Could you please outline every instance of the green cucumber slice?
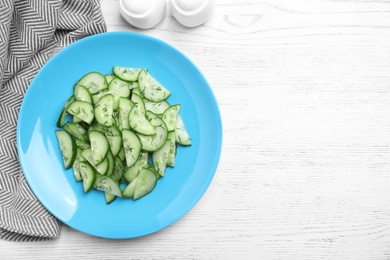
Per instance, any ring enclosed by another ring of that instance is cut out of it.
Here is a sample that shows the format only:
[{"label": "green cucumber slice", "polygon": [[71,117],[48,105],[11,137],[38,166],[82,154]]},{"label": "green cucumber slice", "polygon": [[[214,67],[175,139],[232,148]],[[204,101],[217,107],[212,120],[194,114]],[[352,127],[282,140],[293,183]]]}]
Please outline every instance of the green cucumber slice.
[{"label": "green cucumber slice", "polygon": [[125,153],[126,163],[127,167],[131,166],[136,162],[139,157],[141,150],[141,142],[139,138],[135,133],[128,129],[124,129],[122,132],[123,141],[123,145]]},{"label": "green cucumber slice", "polygon": [[177,118],[179,114],[180,109],[180,105],[178,104],[171,106],[164,111],[162,115],[162,118],[166,125],[168,131],[172,131],[175,130],[175,129]]},{"label": "green cucumber slice", "polygon": [[110,148],[109,149],[109,144],[104,134],[100,132],[95,130],[91,130],[90,132],[89,130],[89,137],[91,148],[92,156],[94,164],[94,165],[98,165],[105,159],[108,152]]},{"label": "green cucumber slice", "polygon": [[139,106],[135,106],[130,110],[129,117],[129,124],[130,128],[134,130],[136,132],[143,135],[152,135],[156,134],[156,131],[149,121],[146,118],[146,117],[145,113],[142,113],[138,107]]},{"label": "green cucumber slice", "polygon": [[104,193],[106,202],[107,206],[108,205],[114,201],[117,197],[116,195],[110,193],[105,191]]},{"label": "green cucumber slice", "polygon": [[85,122],[89,124],[93,121],[94,117],[94,110],[92,104],[84,101],[78,100],[73,102],[68,106],[67,111],[69,113]]},{"label": "green cucumber slice", "polygon": [[175,137],[176,137],[175,131],[170,131],[172,132],[168,132],[167,138],[167,142],[169,142],[170,148],[169,152],[168,157],[167,165],[171,167],[174,167],[175,165],[175,161],[177,148],[176,145],[176,141]]},{"label": "green cucumber slice", "polygon": [[56,130],[55,132],[58,140],[61,153],[65,169],[69,169],[72,167],[77,154],[77,147],[74,140],[70,134],[67,131],[63,130]]},{"label": "green cucumber slice", "polygon": [[160,115],[164,113],[164,111],[170,107],[169,103],[166,101],[165,100],[160,102],[153,102],[146,99],[142,100],[144,101],[145,107],[147,111],[150,111],[158,115]]},{"label": "green cucumber slice", "polygon": [[134,103],[129,99],[128,98],[120,97],[119,100],[119,126],[120,130],[130,128],[129,123],[129,116],[130,110],[134,107]]},{"label": "green cucumber slice", "polygon": [[142,70],[139,74],[138,80],[140,89],[142,92],[144,97],[149,100],[156,102],[158,102],[162,101],[166,99],[170,96],[170,92],[164,87],[153,77],[145,70]]},{"label": "green cucumber slice", "polygon": [[134,193],[133,200],[137,200],[141,198],[151,192],[154,188],[156,186],[157,178],[156,174],[150,169],[146,168],[142,168],[136,179],[137,181]]},{"label": "green cucumber slice", "polygon": [[101,163],[97,164],[94,162],[91,149],[86,149],[81,152],[82,155],[91,165],[100,175],[106,175],[108,171],[110,166],[110,162],[108,157],[104,158],[104,159]]},{"label": "green cucumber slice", "polygon": [[148,136],[146,135],[138,134],[139,137],[142,145],[142,150],[149,152],[153,152],[159,149],[165,143],[168,131],[166,126],[162,119],[153,113],[149,111],[147,113],[147,118],[156,131],[156,133],[157,134]]},{"label": "green cucumber slice", "polygon": [[106,137],[108,142],[113,156],[116,157],[120,151],[120,150],[122,146],[122,134],[118,127],[114,123],[113,125],[109,127],[105,127],[99,124],[93,124],[90,128],[90,130],[95,130],[104,133]]},{"label": "green cucumber slice", "polygon": [[65,103],[60,114],[56,124],[57,127],[61,128],[64,122],[67,115],[67,110],[69,106],[73,101],[74,103],[75,97],[73,95],[69,97]]},{"label": "green cucumber slice", "polygon": [[128,82],[124,81],[119,78],[115,77],[116,78],[112,79],[108,87],[109,90],[108,90],[114,97],[114,108],[115,110],[118,109],[119,105],[119,98],[122,97],[129,97],[131,92],[131,84]]},{"label": "green cucumber slice", "polygon": [[95,169],[100,175],[106,175],[110,167],[110,162],[107,156],[100,164],[93,166],[95,165],[92,165]]},{"label": "green cucumber slice", "polygon": [[83,184],[84,192],[89,192],[93,187],[95,182],[96,176],[96,174],[93,168],[89,163],[85,161],[81,161],[79,164],[79,169],[80,175],[81,175],[83,180]]},{"label": "green cucumber slice", "polygon": [[177,143],[184,146],[190,146],[191,144],[191,140],[188,133],[186,129],[183,121],[180,115],[177,118],[175,128],[175,138]]},{"label": "green cucumber slice", "polygon": [[123,196],[129,198],[133,198],[135,191],[138,179],[136,177],[133,181],[129,182],[129,183],[125,188],[122,193]]},{"label": "green cucumber slice", "polygon": [[109,165],[108,168],[106,175],[108,176],[111,176],[113,174],[115,163],[114,158],[111,152],[112,151],[108,151],[107,156],[106,155],[108,162]]},{"label": "green cucumber slice", "polygon": [[122,160],[120,161],[125,161],[125,153],[123,145],[122,145],[120,150],[117,156],[118,157]]},{"label": "green cucumber slice", "polygon": [[90,148],[90,146],[89,142],[85,142],[78,139],[76,139],[75,142],[77,147],[81,149],[82,150],[86,150],[84,149]]},{"label": "green cucumber slice", "polygon": [[81,85],[87,88],[90,93],[94,94],[104,89],[107,89],[108,85],[106,79],[101,73],[97,72],[92,72],[85,74],[77,83],[77,85]]},{"label": "green cucumber slice", "polygon": [[111,81],[115,76],[116,75],[110,74],[105,74],[104,76],[106,79],[108,85]]},{"label": "green cucumber slice", "polygon": [[88,137],[86,131],[81,125],[81,124],[73,122],[68,122],[63,125],[63,129],[76,138],[84,142],[88,142]]},{"label": "green cucumber slice", "polygon": [[82,120],[76,116],[73,116],[73,117],[72,121],[76,123],[80,123],[84,121]]},{"label": "green cucumber slice", "polygon": [[119,157],[115,157],[114,160],[114,167],[113,174],[111,176],[114,180],[120,182],[118,181],[122,178],[124,167],[124,165],[122,161]]},{"label": "green cucumber slice", "polygon": [[112,125],[113,124],[114,96],[111,94],[107,94],[99,99],[99,100],[96,104],[94,109],[96,121],[100,124],[107,127]]},{"label": "green cucumber slice", "polygon": [[108,192],[104,192],[106,203],[108,205],[112,203],[117,197],[117,196]]},{"label": "green cucumber slice", "polygon": [[87,102],[92,104],[92,98],[90,93],[86,87],[82,86],[83,85],[76,84],[74,88],[74,95],[76,100],[79,100]]},{"label": "green cucumber slice", "polygon": [[152,157],[153,167],[156,172],[162,177],[165,175],[165,171],[166,169],[171,147],[170,144],[171,143],[167,140],[161,148],[154,152],[153,151]]},{"label": "green cucumber slice", "polygon": [[128,67],[114,66],[113,68],[113,72],[116,76],[125,81],[136,81],[140,72],[143,69],[141,68],[134,68]]},{"label": "green cucumber slice", "polygon": [[133,95],[132,93],[131,100],[134,104],[134,105],[138,107],[138,109],[140,112],[145,114],[146,113],[146,109],[145,105],[144,100],[140,95],[134,93]]},{"label": "green cucumber slice", "polygon": [[141,152],[138,159],[132,166],[128,167],[127,166],[124,170],[123,176],[128,183],[132,182],[136,177],[140,171],[143,167],[147,167],[148,163],[148,153],[146,152]]},{"label": "green cucumber slice", "polygon": [[101,98],[106,95],[111,94],[110,90],[109,92],[108,89],[106,89],[98,93],[96,93],[92,95],[91,94],[92,99],[92,103],[94,104],[98,104],[97,103],[100,99]]},{"label": "green cucumber slice", "polygon": [[120,188],[119,183],[111,177],[107,176],[101,176],[97,178],[94,184],[94,187],[95,189],[110,193],[118,197],[122,197],[122,192]]},{"label": "green cucumber slice", "polygon": [[75,160],[72,167],[75,179],[78,182],[82,181],[82,177],[79,171],[79,164],[81,161],[85,161],[85,159],[82,155],[81,152],[83,151],[79,148],[77,148],[77,152]]}]

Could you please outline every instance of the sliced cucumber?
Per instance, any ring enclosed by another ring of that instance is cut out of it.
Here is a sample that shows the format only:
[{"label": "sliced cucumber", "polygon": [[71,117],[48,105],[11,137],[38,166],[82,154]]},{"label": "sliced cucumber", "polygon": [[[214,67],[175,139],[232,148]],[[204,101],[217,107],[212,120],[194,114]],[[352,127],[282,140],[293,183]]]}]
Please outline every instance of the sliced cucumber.
[{"label": "sliced cucumber", "polygon": [[121,79],[125,81],[134,81],[138,80],[138,75],[142,69],[140,68],[130,68],[118,66],[114,66],[113,69],[114,74]]},{"label": "sliced cucumber", "polygon": [[130,96],[131,90],[130,92],[131,86],[132,85],[128,82],[124,81],[119,78],[116,77],[111,80],[111,81],[108,88],[110,93],[114,96],[114,108],[115,110],[118,109],[119,105],[119,99],[120,97],[124,97],[128,98]]},{"label": "sliced cucumber", "polygon": [[144,101],[145,107],[147,111],[150,111],[158,115],[160,115],[164,113],[164,111],[170,107],[169,103],[166,101],[165,100],[160,102],[153,102],[146,99],[142,100]]},{"label": "sliced cucumber", "polygon": [[74,88],[74,95],[76,100],[79,100],[87,102],[92,104],[92,98],[90,93],[86,87],[82,86],[83,85],[76,84]]},{"label": "sliced cucumber", "polygon": [[176,140],[175,135],[176,137],[175,131],[170,131],[172,132],[168,132],[167,138],[167,142],[169,142],[170,148],[169,152],[168,157],[167,165],[171,167],[174,167],[175,165],[176,151],[177,149],[176,144]]},{"label": "sliced cucumber", "polygon": [[[113,74],[103,75],[97,72],[92,72],[85,75],[76,83],[73,89],[73,94],[64,105],[56,124],[61,129],[56,132],[60,145],[61,153],[66,169],[72,168],[76,181],[83,181],[84,192],[88,192],[93,188],[104,191],[106,204],[112,203],[119,196],[128,197],[136,200],[144,196],[154,189],[158,179],[166,175],[166,167],[174,167],[176,155],[176,145],[191,145],[191,141],[188,133],[180,116],[180,104],[170,105],[166,99],[171,93],[144,69],[113,66]],[[127,184],[122,192],[120,187],[122,183]],[[68,122],[65,121],[68,114],[72,116]]]},{"label": "sliced cucumber", "polygon": [[104,192],[106,203],[108,205],[112,203],[117,197],[117,196],[108,192]]},{"label": "sliced cucumber", "polygon": [[107,176],[111,176],[113,174],[115,163],[114,158],[111,152],[112,151],[108,151],[107,156],[106,155],[108,162],[109,166],[106,174]]},{"label": "sliced cucumber", "polygon": [[123,145],[122,145],[120,150],[117,156],[118,157],[122,160],[120,161],[125,161],[125,153]]},{"label": "sliced cucumber", "polygon": [[129,198],[133,198],[134,196],[135,191],[138,179],[136,177],[133,181],[129,182],[129,183],[125,188],[122,193],[123,196]]},{"label": "sliced cucumber", "polygon": [[75,99],[75,98],[72,94],[65,103],[60,114],[56,124],[56,126],[60,128],[63,124],[67,115],[67,110],[69,106]]},{"label": "sliced cucumber", "polygon": [[130,110],[134,107],[134,103],[129,99],[128,98],[120,97],[119,100],[119,127],[121,130],[130,128],[129,123],[129,116]]},{"label": "sliced cucumber", "polygon": [[73,102],[68,106],[67,111],[69,113],[85,122],[89,124],[93,121],[94,117],[94,110],[92,104],[84,101],[78,100]]},{"label": "sliced cucumber", "polygon": [[137,161],[135,164],[130,167],[126,167],[124,171],[123,176],[128,183],[129,183],[136,178],[141,168],[140,165],[141,164]]},{"label": "sliced cucumber", "polygon": [[117,91],[118,89],[118,93],[123,97],[128,97],[130,96],[132,84],[121,79],[117,77],[114,77],[108,86],[108,90],[113,91]]},{"label": "sliced cucumber", "polygon": [[90,93],[94,94],[100,91],[108,88],[108,85],[106,79],[101,73],[95,72],[90,72],[82,77],[77,83],[77,85],[81,85],[87,88]]},{"label": "sliced cucumber", "polygon": [[82,155],[81,152],[83,151],[79,148],[77,148],[77,154],[74,162],[72,167],[75,179],[78,182],[82,181],[82,177],[79,171],[79,164],[81,161],[85,161],[85,159]]},{"label": "sliced cucumber", "polygon": [[124,165],[122,161],[119,157],[115,157],[114,160],[114,167],[113,174],[111,176],[115,181],[119,181],[122,177],[123,173]]},{"label": "sliced cucumber", "polygon": [[148,163],[148,153],[144,152],[141,152],[138,159],[133,165],[129,167],[125,167],[123,174],[123,176],[128,183],[129,183],[134,180],[142,168],[147,167]]},{"label": "sliced cucumber", "polygon": [[89,192],[93,187],[95,182],[96,176],[96,174],[93,167],[87,162],[85,161],[81,161],[79,164],[79,171],[82,177],[83,181],[84,192]]},{"label": "sliced cucumber", "polygon": [[165,171],[166,169],[169,156],[171,147],[170,144],[171,143],[167,140],[161,148],[154,152],[153,151],[152,157],[153,167],[156,172],[162,177],[165,175]]},{"label": "sliced cucumber", "polygon": [[191,144],[191,140],[188,133],[186,129],[183,121],[180,115],[177,118],[175,128],[175,138],[177,143],[184,146],[190,146]]},{"label": "sliced cucumber", "polygon": [[148,136],[146,135],[138,134],[139,137],[142,145],[142,150],[149,152],[153,152],[159,149],[165,143],[167,135],[167,128],[165,124],[162,119],[153,113],[149,111],[147,113],[147,117],[152,126],[156,129],[156,134]]},{"label": "sliced cucumber", "polygon": [[89,138],[91,146],[92,155],[93,161],[95,165],[98,165],[105,159],[109,149],[109,144],[107,140],[107,139],[103,133],[95,130],[91,130],[90,132],[89,130]]},{"label": "sliced cucumber", "polygon": [[76,138],[84,142],[88,142],[88,137],[86,131],[81,125],[81,124],[73,122],[68,122],[63,125],[63,129]]},{"label": "sliced cucumber", "polygon": [[77,147],[81,149],[82,150],[86,150],[84,149],[90,148],[90,146],[89,142],[85,142],[78,139],[76,139],[75,142]]},{"label": "sliced cucumber", "polygon": [[101,177],[97,178],[94,184],[94,187],[99,190],[101,190],[105,192],[107,192],[119,197],[122,197],[122,192],[120,188],[119,183],[112,178],[108,176],[99,176]]},{"label": "sliced cucumber", "polygon": [[135,106],[130,110],[129,117],[129,126],[136,132],[143,135],[152,135],[156,134],[156,130],[146,118],[146,117],[145,113],[142,113],[137,106]]},{"label": "sliced cucumber", "polygon": [[100,164],[96,165],[92,165],[95,169],[100,175],[106,175],[110,167],[110,162],[107,156]]},{"label": "sliced cucumber", "polygon": [[70,134],[67,131],[63,130],[56,130],[55,132],[58,140],[61,153],[65,169],[70,169],[72,166],[76,157],[77,153],[77,147],[74,140]]},{"label": "sliced cucumber", "polygon": [[100,124],[107,127],[111,126],[113,122],[113,115],[114,97],[112,94],[108,94],[99,99],[99,100],[96,104],[94,109],[96,121]]},{"label": "sliced cucumber", "polygon": [[122,131],[123,141],[123,145],[125,153],[126,163],[127,167],[131,166],[136,162],[139,157],[141,150],[141,142],[138,136],[130,130],[129,129],[125,129],[123,130]]},{"label": "sliced cucumber", "polygon": [[152,170],[147,168],[143,168],[140,172],[137,177],[137,181],[134,193],[133,199],[136,200],[146,195],[152,191],[156,185],[157,180],[157,176],[156,175]]},{"label": "sliced cucumber", "polygon": [[82,120],[76,116],[73,116],[72,120],[74,121],[72,122],[79,123],[83,122],[83,120]]},{"label": "sliced cucumber", "polygon": [[175,130],[175,129],[177,118],[179,114],[180,109],[180,105],[178,104],[171,106],[164,111],[162,115],[162,118],[166,125],[168,131],[172,131]]},{"label": "sliced cucumber", "polygon": [[146,109],[145,105],[144,100],[140,95],[134,93],[131,97],[131,101],[133,102],[135,106],[137,106],[139,111],[144,114],[146,113]]},{"label": "sliced cucumber", "polygon": [[164,87],[153,77],[145,70],[142,70],[139,74],[139,78],[138,78],[140,90],[142,91],[144,97],[149,100],[156,102],[158,102],[162,101],[166,99],[170,96],[170,92]]},{"label": "sliced cucumber", "polygon": [[106,79],[108,85],[111,81],[115,76],[116,75],[110,74],[105,74],[104,76]]},{"label": "sliced cucumber", "polygon": [[113,125],[109,127],[105,127],[99,124],[93,124],[90,129],[98,131],[104,133],[106,137],[110,147],[111,152],[114,157],[117,156],[122,146],[122,134],[117,125],[113,124]]},{"label": "sliced cucumber", "polygon": [[133,94],[135,94],[142,98],[144,98],[143,95],[143,94],[139,87],[139,85],[138,83],[138,87],[133,87],[131,92],[133,96]]},{"label": "sliced cucumber", "polygon": [[82,155],[91,165],[100,175],[106,175],[108,171],[110,166],[110,162],[108,157],[104,158],[104,159],[101,163],[97,164],[94,162],[91,149],[88,148],[88,149],[83,150],[81,153]]},{"label": "sliced cucumber", "polygon": [[102,91],[94,94],[90,96],[92,97],[92,102],[93,104],[97,104],[97,103],[100,99],[101,98],[105,96],[106,95],[111,94],[110,90],[109,92],[108,89],[106,89]]}]

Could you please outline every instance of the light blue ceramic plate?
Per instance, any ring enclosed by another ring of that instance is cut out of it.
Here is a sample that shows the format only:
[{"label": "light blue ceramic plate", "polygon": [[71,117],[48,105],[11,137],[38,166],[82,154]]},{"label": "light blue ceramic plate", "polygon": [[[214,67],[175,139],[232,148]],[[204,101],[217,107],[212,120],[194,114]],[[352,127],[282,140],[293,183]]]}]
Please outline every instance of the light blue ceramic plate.
[{"label": "light blue ceramic plate", "polygon": [[[20,110],[17,131],[17,146],[21,165],[26,178],[33,192],[43,205],[55,216],[64,223],[80,231],[91,235],[108,238],[131,238],[146,235],[162,229],[175,222],[189,211],[200,199],[208,187],[214,176],[220,156],[222,143],[222,126],[219,108],[213,93],[206,79],[193,63],[177,49],[160,40],[140,34],[124,32],[114,32],[87,37],[65,48],[48,61],[39,72],[29,87]],[[104,74],[110,73],[113,65],[148,68],[150,73],[172,93],[168,100],[171,104],[180,103],[182,118],[192,139],[192,146],[178,148],[175,168],[168,168],[164,178],[159,179],[156,188],[148,195],[136,201],[119,198],[109,205],[106,205],[103,192],[94,190],[89,193],[84,193],[82,183],[75,181],[72,170],[64,170],[60,152],[55,134],[57,120],[64,103],[72,93],[74,83],[83,75],[91,71],[98,71]]]}]

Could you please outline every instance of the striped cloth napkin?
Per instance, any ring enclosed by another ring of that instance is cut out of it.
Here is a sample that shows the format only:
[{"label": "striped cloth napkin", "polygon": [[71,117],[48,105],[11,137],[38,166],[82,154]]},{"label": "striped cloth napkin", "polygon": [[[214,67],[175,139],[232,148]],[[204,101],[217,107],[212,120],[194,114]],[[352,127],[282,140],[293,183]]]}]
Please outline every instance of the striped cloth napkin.
[{"label": "striped cloth napkin", "polygon": [[16,142],[16,129],[19,110],[25,93],[32,80],[41,67],[57,52],[62,48],[81,38],[106,31],[106,26],[100,8],[99,0],[0,0],[0,238],[15,241],[39,241],[59,238],[61,223],[47,211],[38,201],[27,184],[18,161]]}]

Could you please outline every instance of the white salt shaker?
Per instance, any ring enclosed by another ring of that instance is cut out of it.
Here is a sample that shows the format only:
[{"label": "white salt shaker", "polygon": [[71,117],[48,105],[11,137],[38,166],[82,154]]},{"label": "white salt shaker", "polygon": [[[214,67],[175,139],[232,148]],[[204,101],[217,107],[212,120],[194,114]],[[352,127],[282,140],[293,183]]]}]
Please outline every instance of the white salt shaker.
[{"label": "white salt shaker", "polygon": [[165,15],[166,5],[166,0],[119,0],[120,10],[121,15],[127,22],[136,27],[142,29],[148,29],[153,27],[159,23]]},{"label": "white salt shaker", "polygon": [[173,15],[179,23],[187,27],[195,27],[200,25],[210,19],[215,8],[215,0],[170,0],[170,8]]}]

